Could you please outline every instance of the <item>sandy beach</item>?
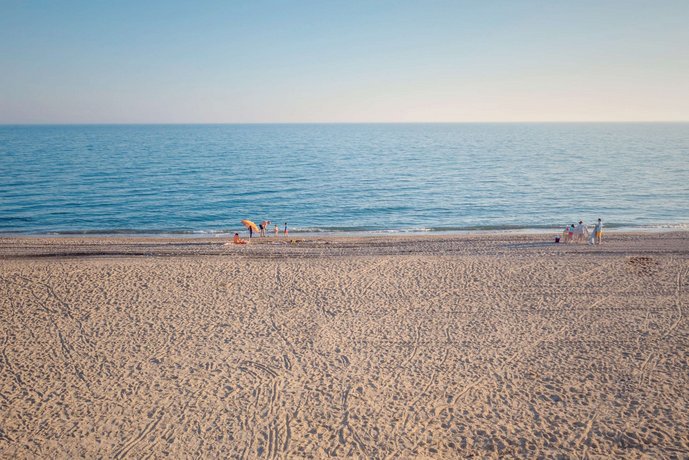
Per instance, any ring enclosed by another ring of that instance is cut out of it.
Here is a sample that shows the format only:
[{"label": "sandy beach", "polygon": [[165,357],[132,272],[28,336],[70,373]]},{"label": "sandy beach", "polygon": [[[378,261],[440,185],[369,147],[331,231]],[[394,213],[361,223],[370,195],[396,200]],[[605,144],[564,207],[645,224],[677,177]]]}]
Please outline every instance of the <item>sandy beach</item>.
[{"label": "sandy beach", "polygon": [[689,233],[607,233],[602,246],[552,244],[550,235],[504,234],[256,239],[246,246],[225,245],[226,239],[100,238],[0,238],[0,458],[302,458],[349,457],[366,458],[567,457],[685,457],[689,455]]}]

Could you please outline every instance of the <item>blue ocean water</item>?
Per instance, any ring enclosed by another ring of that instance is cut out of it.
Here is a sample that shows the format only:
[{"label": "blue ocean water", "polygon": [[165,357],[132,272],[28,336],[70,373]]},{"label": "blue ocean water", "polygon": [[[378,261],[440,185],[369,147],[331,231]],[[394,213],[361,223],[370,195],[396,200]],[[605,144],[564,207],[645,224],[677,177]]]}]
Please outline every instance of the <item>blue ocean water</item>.
[{"label": "blue ocean water", "polygon": [[650,227],[689,228],[689,123],[550,124],[372,124],[0,126],[0,233],[219,233],[242,228],[240,219],[289,223],[291,231],[447,231],[481,229],[524,229],[557,228],[581,219],[591,223],[600,216],[609,227]]}]

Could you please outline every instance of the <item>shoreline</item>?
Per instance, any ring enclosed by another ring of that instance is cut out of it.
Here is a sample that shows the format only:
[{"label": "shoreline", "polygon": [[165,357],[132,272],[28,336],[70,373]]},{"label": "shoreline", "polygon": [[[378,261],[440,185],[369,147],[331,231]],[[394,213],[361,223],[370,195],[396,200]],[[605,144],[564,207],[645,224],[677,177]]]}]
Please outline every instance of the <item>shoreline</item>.
[{"label": "shoreline", "polygon": [[640,253],[644,252],[683,253],[683,242],[689,249],[689,231],[641,232],[621,232],[612,231],[604,233],[604,243],[600,245],[554,243],[554,233],[494,232],[458,234],[386,235],[348,235],[344,236],[322,235],[313,236],[299,235],[245,239],[249,243],[244,245],[231,244],[231,237],[167,237],[114,235],[110,236],[66,236],[52,237],[26,236],[0,237],[0,260],[7,259],[66,257],[152,257],[239,256],[244,258],[376,255],[382,256],[412,254],[439,255],[456,255],[503,254],[519,247],[524,255],[599,254]]},{"label": "shoreline", "polygon": [[[358,230],[316,230],[295,228],[290,230],[290,237],[321,237],[325,238],[336,237],[345,237],[414,236],[438,235],[443,236],[485,234],[532,234],[537,235],[562,233],[563,227],[514,227],[510,226],[500,227],[487,226],[450,229],[402,229]],[[0,232],[0,238],[150,238],[181,239],[216,238],[231,237],[236,232],[243,236],[247,231],[243,228],[230,230],[214,230],[204,231],[200,230],[178,231],[116,230],[51,231],[47,232],[24,232],[18,231]],[[652,226],[631,226],[624,224],[609,224],[604,227],[605,232],[624,233],[660,233],[689,232],[689,223],[677,223]],[[265,238],[276,238],[271,230]],[[278,239],[284,237],[281,229]],[[594,225],[588,225],[590,231]]]}]

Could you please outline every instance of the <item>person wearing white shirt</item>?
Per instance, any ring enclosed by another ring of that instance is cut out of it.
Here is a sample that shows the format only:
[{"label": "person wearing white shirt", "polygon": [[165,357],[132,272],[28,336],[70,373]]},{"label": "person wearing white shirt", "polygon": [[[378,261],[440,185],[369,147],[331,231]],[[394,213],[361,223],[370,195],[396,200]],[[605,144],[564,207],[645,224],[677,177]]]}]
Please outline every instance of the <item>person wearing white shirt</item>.
[{"label": "person wearing white shirt", "polygon": [[585,242],[588,235],[588,229],[584,223],[582,222],[584,221],[579,221],[579,223],[576,227],[574,233],[576,242]]}]

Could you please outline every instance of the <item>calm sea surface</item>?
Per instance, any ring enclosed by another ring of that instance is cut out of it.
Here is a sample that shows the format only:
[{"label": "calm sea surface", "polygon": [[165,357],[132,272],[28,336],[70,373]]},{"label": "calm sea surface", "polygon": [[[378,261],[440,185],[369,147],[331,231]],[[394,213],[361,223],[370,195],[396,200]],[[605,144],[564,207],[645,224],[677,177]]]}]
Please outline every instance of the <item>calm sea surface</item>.
[{"label": "calm sea surface", "polygon": [[292,231],[443,231],[489,229],[537,229],[560,227],[581,219],[590,224],[600,216],[609,227],[664,228],[689,228],[689,124],[376,124],[326,125],[228,125],[0,126],[0,233],[219,233],[241,228],[240,219],[287,221]]}]

